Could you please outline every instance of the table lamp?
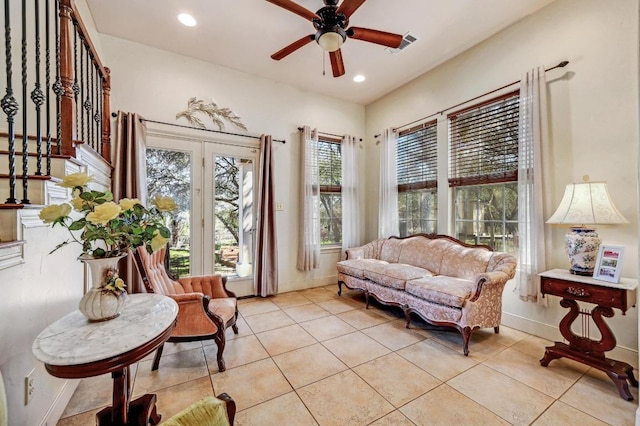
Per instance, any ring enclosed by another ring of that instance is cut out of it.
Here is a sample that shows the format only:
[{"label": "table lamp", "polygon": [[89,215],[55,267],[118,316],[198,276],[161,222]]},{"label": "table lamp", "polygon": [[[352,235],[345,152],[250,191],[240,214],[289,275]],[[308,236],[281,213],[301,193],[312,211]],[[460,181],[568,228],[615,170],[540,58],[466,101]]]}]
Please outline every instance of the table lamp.
[{"label": "table lamp", "polygon": [[601,240],[593,225],[600,224],[620,224],[628,222],[614,205],[608,192],[606,182],[586,182],[568,184],[561,202],[556,211],[546,222],[550,224],[568,224],[572,225],[569,232],[565,236],[565,250],[571,264],[570,273],[577,275],[592,276]]}]

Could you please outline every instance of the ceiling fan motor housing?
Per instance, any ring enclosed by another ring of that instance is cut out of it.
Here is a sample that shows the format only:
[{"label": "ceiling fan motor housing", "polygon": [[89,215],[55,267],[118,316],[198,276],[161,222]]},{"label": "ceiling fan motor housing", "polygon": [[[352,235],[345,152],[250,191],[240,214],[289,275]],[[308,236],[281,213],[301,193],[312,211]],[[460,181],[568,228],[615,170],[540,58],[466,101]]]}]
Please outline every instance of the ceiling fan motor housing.
[{"label": "ceiling fan motor housing", "polygon": [[315,38],[316,42],[318,42],[321,36],[326,33],[338,33],[344,42],[347,36],[345,29],[348,24],[348,20],[343,13],[336,13],[337,7],[336,8],[337,1],[325,0],[326,6],[318,10],[316,13],[321,19],[312,19],[313,24],[317,31]]}]

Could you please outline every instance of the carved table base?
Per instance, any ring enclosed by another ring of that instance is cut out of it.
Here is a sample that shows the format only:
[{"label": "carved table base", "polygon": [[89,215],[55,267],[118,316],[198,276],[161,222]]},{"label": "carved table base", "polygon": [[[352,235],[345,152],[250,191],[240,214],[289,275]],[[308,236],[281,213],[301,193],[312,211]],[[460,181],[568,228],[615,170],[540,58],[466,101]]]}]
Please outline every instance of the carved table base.
[{"label": "carved table base", "polygon": [[541,365],[546,367],[552,360],[564,357],[580,362],[605,372],[616,385],[620,395],[624,399],[630,401],[634,399],[629,390],[628,383],[635,387],[638,387],[638,382],[633,373],[633,367],[627,363],[607,358],[598,358],[592,357],[587,354],[573,350],[568,344],[557,342],[552,346],[546,347],[545,353],[544,357],[540,360]]}]

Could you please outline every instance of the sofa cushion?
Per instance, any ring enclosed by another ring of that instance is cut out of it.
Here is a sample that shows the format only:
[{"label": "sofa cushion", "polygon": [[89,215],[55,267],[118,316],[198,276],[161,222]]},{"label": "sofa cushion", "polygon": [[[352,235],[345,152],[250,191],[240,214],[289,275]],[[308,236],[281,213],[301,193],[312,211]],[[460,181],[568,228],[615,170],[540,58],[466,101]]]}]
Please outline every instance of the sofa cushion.
[{"label": "sofa cushion", "polygon": [[432,276],[433,274],[429,271],[422,268],[404,264],[392,263],[388,264],[374,263],[364,270],[364,277],[384,286],[404,290],[406,282],[414,279]]},{"label": "sofa cushion", "polygon": [[364,274],[364,270],[370,269],[372,264],[383,264],[387,266],[388,262],[375,259],[350,259],[346,260],[337,262],[337,268],[338,272],[355,277],[360,278],[365,278]]},{"label": "sofa cushion", "polygon": [[438,304],[461,308],[470,296],[475,287],[475,282],[468,280],[440,275],[411,281],[406,284],[405,291],[418,297]]},{"label": "sofa cushion", "polygon": [[473,248],[461,246],[457,244],[453,244],[445,251],[438,275],[442,275],[470,280],[473,280],[476,274],[486,272],[490,260],[494,252],[480,248]]}]

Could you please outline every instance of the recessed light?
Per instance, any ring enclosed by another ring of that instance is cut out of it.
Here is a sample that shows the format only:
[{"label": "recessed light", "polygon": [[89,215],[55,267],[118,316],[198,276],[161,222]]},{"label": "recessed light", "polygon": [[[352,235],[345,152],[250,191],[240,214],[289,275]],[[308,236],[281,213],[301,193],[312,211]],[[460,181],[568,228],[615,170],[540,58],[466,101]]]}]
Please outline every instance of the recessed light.
[{"label": "recessed light", "polygon": [[189,14],[185,13],[178,14],[178,18],[181,23],[186,26],[192,27],[196,25],[198,23],[197,22],[193,16]]},{"label": "recessed light", "polygon": [[362,82],[366,80],[366,77],[364,75],[360,75],[360,74],[353,77],[353,81],[358,83]]}]

